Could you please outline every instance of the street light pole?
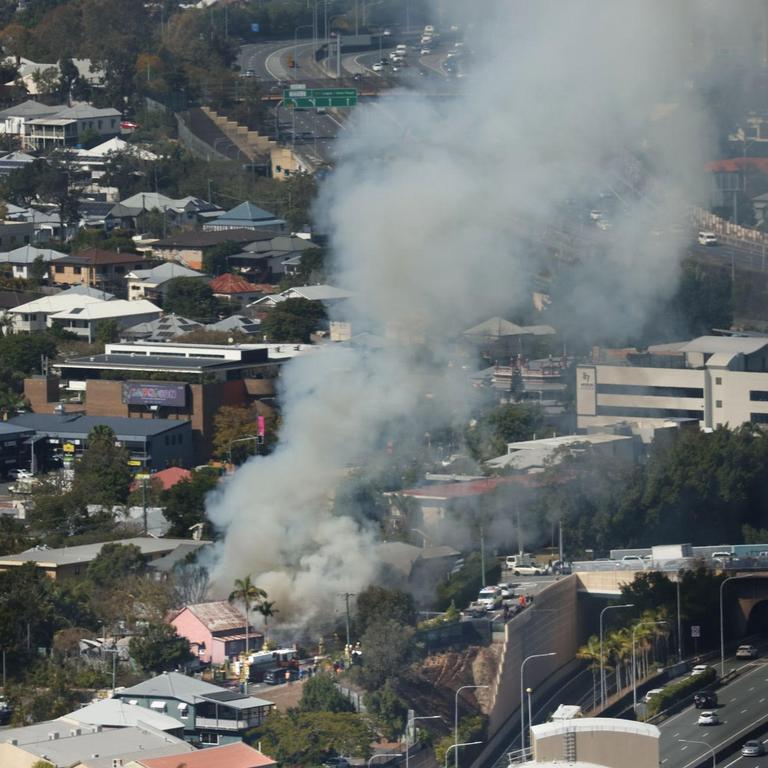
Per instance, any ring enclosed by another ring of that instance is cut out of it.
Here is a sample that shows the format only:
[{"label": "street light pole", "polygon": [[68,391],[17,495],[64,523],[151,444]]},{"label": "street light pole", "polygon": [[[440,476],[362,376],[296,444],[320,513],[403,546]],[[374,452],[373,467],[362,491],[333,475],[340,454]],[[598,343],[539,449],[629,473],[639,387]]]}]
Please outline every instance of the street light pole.
[{"label": "street light pole", "polygon": [[701,745],[705,747],[711,752],[712,756],[713,764],[713,768],[716,768],[716,754],[714,748],[704,741],[694,740],[678,739],[679,743],[694,744]]},{"label": "street light pole", "polygon": [[632,628],[632,656],[633,664],[632,668],[633,672],[633,707],[637,708],[637,677],[636,662],[635,639],[635,634],[637,629],[643,626],[667,624],[667,621],[647,621],[645,622],[640,622]]},{"label": "street light pole", "polygon": [[533,690],[530,686],[526,690],[528,702],[528,732],[529,736],[528,737],[529,743],[532,743],[532,712],[531,697]]},{"label": "street light pole", "polygon": [[[409,768],[410,737],[410,732],[412,727],[415,728],[412,724],[417,720],[438,719],[443,719],[439,716],[411,716],[410,713],[406,724],[405,763],[405,768]],[[410,709],[409,713],[413,711]]]},{"label": "street light pole", "polygon": [[481,744],[483,741],[474,741],[472,742],[468,742],[450,745],[446,751],[445,762],[445,768],[448,768],[448,760],[449,754],[452,749],[458,751],[458,748],[461,747]]},{"label": "street light pole", "polygon": [[678,572],[678,577],[676,581],[677,605],[677,629],[678,651],[678,662],[682,662],[682,641],[681,618],[681,600],[680,579],[680,575]]},{"label": "street light pole", "polygon": [[611,610],[630,608],[634,607],[634,604],[621,604],[623,605],[612,606],[608,606],[603,609],[600,614],[600,679],[601,701],[601,707],[604,707],[606,695],[604,675],[604,664],[603,641],[603,618],[606,611]]},{"label": "street light pole", "polygon": [[721,677],[725,675],[724,666],[725,655],[724,642],[724,621],[723,598],[724,587],[727,582],[735,580],[739,580],[749,578],[755,578],[750,574],[727,577],[720,583],[720,601],[719,605],[720,621],[720,635],[721,657]]},{"label": "street light pole", "polygon": [[[458,744],[458,697],[460,692],[465,689],[471,689],[488,688],[491,686],[485,685],[465,685],[458,688],[455,694],[454,723],[454,744]],[[458,768],[458,750],[455,753],[455,768]]]},{"label": "street light pole", "polygon": [[546,653],[532,654],[525,658],[521,664],[520,671],[520,704],[521,726],[521,750],[525,751],[525,727],[524,684],[524,669],[527,662],[533,659],[538,658],[552,657],[556,655],[555,651]]}]

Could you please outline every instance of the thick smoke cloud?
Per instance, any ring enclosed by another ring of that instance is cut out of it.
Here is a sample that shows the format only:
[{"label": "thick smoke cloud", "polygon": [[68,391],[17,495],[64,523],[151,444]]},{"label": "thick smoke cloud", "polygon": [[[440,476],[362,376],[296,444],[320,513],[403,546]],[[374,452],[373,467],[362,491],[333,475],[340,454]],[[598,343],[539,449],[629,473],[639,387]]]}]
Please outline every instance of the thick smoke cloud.
[{"label": "thick smoke cloud", "polygon": [[[354,291],[355,299],[345,312],[355,328],[396,331],[402,341],[366,353],[335,346],[295,360],[283,369],[280,394],[284,416],[277,451],[243,466],[209,505],[209,517],[225,532],[212,576],[222,593],[247,572],[277,601],[280,621],[317,621],[332,615],[337,592],[360,590],[377,576],[376,533],[330,511],[334,489],[348,468],[374,464],[389,424],[407,425],[428,394],[449,421],[461,417],[467,401],[463,385],[450,375],[451,337],[479,320],[527,306],[532,276],[541,270],[542,241],[587,242],[585,257],[569,278],[566,329],[584,334],[633,332],[659,300],[675,291],[680,247],[691,234],[678,226],[686,220],[686,206],[707,196],[701,171],[709,150],[708,120],[700,101],[704,72],[711,62],[692,45],[697,30],[725,30],[733,9],[716,12],[716,4],[647,0],[643,2],[574,2],[471,3],[475,17],[466,39],[475,55],[470,75],[461,81],[463,96],[440,100],[407,92],[355,110],[340,140],[338,167],[322,188],[317,214],[331,232],[335,274],[332,282]],[[589,225],[587,213],[599,191],[616,190],[624,201],[611,216],[612,229],[604,233]],[[411,431],[417,435],[424,425],[414,418]],[[417,337],[425,347],[406,343]]]}]

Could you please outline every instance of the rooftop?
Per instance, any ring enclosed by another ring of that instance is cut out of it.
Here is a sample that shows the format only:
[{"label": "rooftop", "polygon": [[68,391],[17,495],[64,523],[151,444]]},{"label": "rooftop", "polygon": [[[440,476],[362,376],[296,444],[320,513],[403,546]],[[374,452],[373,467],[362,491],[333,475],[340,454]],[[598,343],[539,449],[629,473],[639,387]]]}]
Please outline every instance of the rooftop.
[{"label": "rooftop", "polygon": [[81,307],[75,306],[64,309],[51,315],[53,320],[63,320],[72,319],[88,321],[152,314],[161,315],[162,309],[146,299],[136,300],[116,299],[111,301],[93,302]]},{"label": "rooftop", "polygon": [[128,440],[155,436],[171,430],[186,426],[188,422],[180,420],[88,416],[77,413],[53,414],[31,413],[22,413],[11,418],[5,423],[35,430],[39,433],[47,433],[53,435],[77,437],[87,436],[94,427],[104,425],[112,428],[119,440]]},{"label": "rooftop", "polygon": [[187,605],[184,610],[188,610],[205,626],[212,632],[217,632],[237,629],[242,630],[245,625],[245,617],[238,609],[227,601],[212,601],[198,604]]},{"label": "rooftop", "polygon": [[645,736],[657,739],[661,738],[659,728],[654,725],[622,719],[602,717],[603,718],[580,718],[556,721],[532,726],[533,735],[537,739],[577,732],[612,731]]},{"label": "rooftop", "polygon": [[[149,481],[155,483],[160,483],[163,490],[167,490],[183,480],[187,480],[191,478],[192,474],[190,470],[178,467],[168,467],[168,468],[152,474]],[[135,490],[141,487],[141,483],[137,480],[132,483],[131,490]]]},{"label": "rooftop", "polygon": [[246,201],[223,213],[215,219],[216,223],[234,220],[237,221],[272,221],[277,219],[275,215],[259,207],[248,201]]},{"label": "rooftop", "polygon": [[189,704],[194,704],[202,698],[207,698],[224,694],[231,694],[235,697],[226,701],[226,706],[242,709],[266,706],[271,706],[272,702],[249,696],[245,696],[218,686],[175,672],[167,672],[144,681],[134,686],[125,689],[118,694],[119,698],[148,697],[163,697],[183,701]]},{"label": "rooftop", "polygon": [[533,488],[538,487],[539,483],[535,476],[527,475],[485,478],[481,480],[430,485],[421,487],[402,490],[396,493],[418,499],[430,499],[446,501],[462,498],[471,498],[481,496],[494,491],[500,487],[513,485]]},{"label": "rooftop", "polygon": [[242,277],[229,273],[225,273],[215,278],[210,282],[209,286],[214,294],[226,294],[255,293],[259,292],[259,288]]},{"label": "rooftop", "polygon": [[121,699],[113,698],[107,698],[91,704],[74,711],[65,716],[62,720],[110,728],[124,727],[142,725],[148,725],[162,731],[171,731],[184,728],[184,724],[178,720],[164,713],[131,705]]},{"label": "rooftop", "polygon": [[103,265],[116,264],[139,263],[145,258],[140,254],[125,252],[110,251],[101,249],[91,248],[66,257],[60,262],[76,265],[100,266]]},{"label": "rooftop", "polygon": [[45,249],[37,248],[31,245],[26,245],[5,253],[0,253],[0,262],[5,262],[15,264],[32,264],[37,258],[41,258],[44,262],[48,262],[66,257],[67,254],[51,249]]},{"label": "rooftop", "polygon": [[753,354],[768,346],[768,337],[707,336],[700,336],[681,347],[681,352],[713,354],[720,353],[731,354],[742,354],[746,355]]},{"label": "rooftop", "polygon": [[71,358],[64,362],[54,364],[54,368],[64,371],[68,369],[91,369],[145,371],[192,373],[202,373],[206,371],[236,369],[241,369],[267,362],[267,357],[247,358],[235,360],[207,357],[190,357],[172,356],[169,352],[168,356],[155,355],[107,354]]},{"label": "rooftop", "polygon": [[75,308],[83,308],[91,304],[98,304],[109,303],[102,299],[82,293],[74,293],[68,290],[48,296],[44,296],[24,304],[15,307],[9,311],[14,314],[42,313],[51,314]]},{"label": "rooftop", "polygon": [[215,246],[225,242],[248,243],[261,239],[271,239],[274,234],[266,231],[256,232],[251,229],[229,229],[220,231],[193,231],[183,232],[157,241],[154,245],[155,249],[172,248],[202,248]]},{"label": "rooftop", "polygon": [[[26,562],[35,562],[42,566],[55,566],[90,562],[101,552],[104,542],[52,549],[40,548],[32,548],[17,554],[0,556],[0,565],[7,563],[16,564]],[[171,552],[181,545],[197,544],[198,548],[208,543],[204,541],[196,542],[189,539],[180,539],[144,537],[135,537],[108,543],[137,546],[146,555],[154,555]]]},{"label": "rooftop", "polygon": [[242,742],[213,747],[197,751],[194,755],[170,756],[137,760],[138,764],[144,768],[179,768],[180,764],[187,768],[261,768],[277,764],[274,760]]},{"label": "rooftop", "polygon": [[464,331],[464,336],[478,336],[496,338],[500,338],[508,336],[533,335],[550,335],[555,333],[555,329],[548,325],[541,325],[521,326],[500,317],[493,317],[483,322]]},{"label": "rooftop", "polygon": [[202,273],[174,262],[165,262],[150,269],[139,269],[131,271],[126,275],[127,279],[135,279],[144,282],[159,285],[169,280],[180,277],[207,277]]},{"label": "rooftop", "polygon": [[351,298],[353,294],[347,290],[334,287],[330,285],[311,285],[309,286],[301,286],[289,288],[279,295],[285,299],[299,297],[314,301],[327,301]]}]

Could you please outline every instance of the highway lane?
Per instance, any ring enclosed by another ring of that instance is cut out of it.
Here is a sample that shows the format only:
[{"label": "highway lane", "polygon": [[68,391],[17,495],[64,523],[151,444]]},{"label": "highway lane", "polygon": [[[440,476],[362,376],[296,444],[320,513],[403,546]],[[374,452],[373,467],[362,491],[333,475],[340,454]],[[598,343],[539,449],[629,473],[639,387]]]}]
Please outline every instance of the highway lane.
[{"label": "highway lane", "polygon": [[[722,724],[715,726],[698,726],[697,721],[699,711],[691,706],[671,717],[660,725],[661,768],[693,768],[712,754],[704,745],[680,743],[680,740],[701,741],[718,751],[731,742],[746,740],[746,734],[768,719],[768,665],[764,662],[738,665],[742,672],[734,681],[718,689],[719,706],[717,711]],[[730,665],[735,666],[737,662],[729,661]]]}]

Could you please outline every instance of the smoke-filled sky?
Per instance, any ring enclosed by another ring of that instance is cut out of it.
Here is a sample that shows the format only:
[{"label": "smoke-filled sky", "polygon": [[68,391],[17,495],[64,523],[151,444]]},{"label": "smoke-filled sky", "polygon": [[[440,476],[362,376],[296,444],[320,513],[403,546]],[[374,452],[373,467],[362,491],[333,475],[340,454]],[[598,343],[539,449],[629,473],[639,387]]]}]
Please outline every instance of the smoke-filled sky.
[{"label": "smoke-filled sky", "polygon": [[[331,234],[335,284],[352,290],[356,298],[347,312],[356,328],[397,328],[423,337],[430,355],[405,343],[366,353],[336,346],[296,359],[283,368],[280,387],[283,420],[277,450],[246,463],[209,503],[209,518],[225,531],[212,577],[220,592],[228,592],[234,579],[249,574],[277,603],[280,622],[312,621],[333,615],[338,592],[357,592],[377,576],[376,535],[348,516],[331,514],[329,500],[348,467],[375,463],[388,424],[407,425],[425,398],[425,371],[430,374],[431,404],[449,420],[460,419],[467,402],[463,385],[446,375],[451,336],[481,320],[529,307],[531,275],[538,271],[536,240],[555,228],[566,241],[597,241],[571,279],[568,316],[559,318],[561,330],[589,337],[608,328],[613,335],[636,331],[658,300],[673,295],[679,267],[679,249],[687,241],[686,204],[707,198],[703,167],[712,150],[710,123],[701,103],[706,74],[716,53],[756,52],[730,23],[735,10],[717,2],[581,0],[577,2],[464,3],[468,45],[474,62],[457,98],[437,100],[410,92],[355,109],[339,139],[337,169],[322,185],[315,215]],[[606,189],[618,191],[623,201],[611,215],[612,230],[603,233],[589,223],[588,212]],[[642,196],[636,197],[625,184],[629,165],[641,167]],[[412,430],[416,436],[424,425],[414,418]],[[743,22],[741,30],[761,27]]]}]

